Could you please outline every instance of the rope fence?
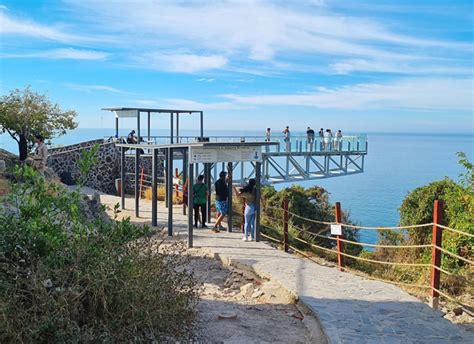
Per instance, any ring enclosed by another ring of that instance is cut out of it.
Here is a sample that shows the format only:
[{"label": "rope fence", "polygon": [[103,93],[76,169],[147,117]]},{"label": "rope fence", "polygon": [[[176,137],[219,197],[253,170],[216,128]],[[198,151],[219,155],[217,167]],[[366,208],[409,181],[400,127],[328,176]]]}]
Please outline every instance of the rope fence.
[{"label": "rope fence", "polygon": [[[437,309],[437,301],[440,296],[461,306],[468,314],[473,315],[474,307],[465,304],[441,290],[440,273],[458,278],[469,285],[469,279],[459,274],[452,273],[441,267],[441,255],[443,254],[467,264],[474,265],[474,261],[446,249],[442,247],[442,230],[473,238],[473,234],[440,224],[442,217],[443,203],[435,200],[433,222],[416,225],[402,226],[377,227],[352,225],[341,222],[340,204],[336,202],[336,221],[332,222],[313,219],[299,215],[289,211],[288,200],[285,198],[281,208],[264,204],[264,216],[269,222],[267,227],[277,232],[283,230],[283,241],[261,233],[263,238],[283,244],[287,253],[289,248],[309,259],[315,261],[308,253],[290,245],[289,229],[295,230],[298,235],[292,235],[290,239],[304,244],[314,249],[329,253],[338,256],[338,269],[369,279],[412,288],[426,289],[430,291],[431,300],[437,300],[431,304]],[[329,231],[328,226],[339,225],[343,228],[381,231],[388,230],[421,230],[432,227],[432,244],[395,245],[366,243],[346,239],[343,235],[321,234]],[[431,268],[430,285],[424,285],[394,281],[371,276],[346,266],[343,257],[363,262],[396,267],[425,268]],[[389,249],[432,249],[432,261],[428,263],[418,263],[387,261],[362,257],[344,252],[342,244],[347,244],[365,247]],[[337,244],[334,248],[323,247],[298,236],[303,233],[312,237],[331,241]],[[294,223],[295,219],[327,227],[316,232],[302,228]],[[272,223],[281,224],[280,230],[270,227]]]}]

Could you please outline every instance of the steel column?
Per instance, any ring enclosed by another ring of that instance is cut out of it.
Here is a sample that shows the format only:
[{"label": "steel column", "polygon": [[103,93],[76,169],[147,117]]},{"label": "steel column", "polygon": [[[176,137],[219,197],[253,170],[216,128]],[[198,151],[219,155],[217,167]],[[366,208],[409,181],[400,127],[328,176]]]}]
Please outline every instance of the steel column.
[{"label": "steel column", "polygon": [[115,119],[115,137],[118,138],[119,136],[119,119],[117,116]]},{"label": "steel column", "polygon": [[229,192],[228,197],[228,226],[227,230],[228,232],[232,232],[233,217],[233,164],[232,162],[228,162],[228,167],[227,165],[228,173],[228,188]]},{"label": "steel column", "polygon": [[168,236],[172,236],[173,234],[173,148],[168,148],[168,160],[167,173],[168,177],[166,185],[166,187],[168,191],[168,201],[167,199],[168,205]]},{"label": "steel column", "polygon": [[139,149],[135,149],[135,213],[136,217],[139,217],[139,202],[140,198],[139,181],[139,165],[140,153]]},{"label": "steel column", "polygon": [[170,143],[173,144],[174,142],[174,114],[172,113],[170,113]]},{"label": "steel column", "polygon": [[125,173],[126,165],[125,148],[123,147],[121,147],[121,179],[120,183],[121,183],[120,187],[121,193],[121,208],[124,209],[125,209]]},{"label": "steel column", "polygon": [[176,113],[176,142],[179,143],[180,143],[179,134],[179,113]]},{"label": "steel column", "polygon": [[260,220],[261,206],[260,202],[261,194],[261,162],[256,161],[256,165],[255,167],[256,189],[256,200],[255,205],[256,203],[255,226],[255,238],[256,242],[260,242]]},{"label": "steel column", "polygon": [[150,143],[151,137],[151,116],[150,111],[148,111],[147,116],[147,137],[148,143]]},{"label": "steel column", "polygon": [[[182,181],[183,185],[183,200],[184,198],[184,186],[188,181],[188,190],[191,184],[188,180],[188,167],[187,162],[188,164],[187,154],[187,150],[185,149],[184,148],[182,152],[183,156],[183,177]],[[186,206],[187,206],[183,201],[183,215],[186,215]]]},{"label": "steel column", "polygon": [[191,162],[188,166],[188,174],[189,178],[188,189],[188,248],[192,248],[193,246],[193,206],[194,202],[193,197],[193,185],[192,181],[194,180],[194,167],[192,163]]},{"label": "steel column", "polygon": [[137,143],[139,144],[141,141],[141,133],[140,126],[141,128],[140,119],[140,111],[137,111]]},{"label": "steel column", "polygon": [[152,153],[152,226],[156,227],[157,225],[158,202],[157,197],[157,185],[158,171],[157,167],[158,157],[158,150],[153,148]]},{"label": "steel column", "polygon": [[204,122],[203,113],[201,110],[200,115],[200,132],[201,142],[204,136]]}]

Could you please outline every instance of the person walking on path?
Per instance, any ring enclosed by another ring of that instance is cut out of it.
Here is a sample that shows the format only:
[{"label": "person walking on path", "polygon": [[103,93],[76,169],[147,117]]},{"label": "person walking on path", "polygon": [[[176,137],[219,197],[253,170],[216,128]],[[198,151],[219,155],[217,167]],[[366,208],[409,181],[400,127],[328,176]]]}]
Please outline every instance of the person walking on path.
[{"label": "person walking on path", "polygon": [[287,126],[286,127],[282,132],[284,135],[285,148],[288,153],[290,151],[291,143],[291,137],[290,128],[291,127]]},{"label": "person walking on path", "polygon": [[334,149],[338,151],[342,149],[339,148],[341,148],[342,136],[343,138],[342,131],[340,130],[338,130],[335,135],[334,142]]},{"label": "person walking on path", "polygon": [[324,134],[324,149],[325,151],[329,151],[330,149],[332,138],[332,134],[330,129],[326,129],[326,132]]},{"label": "person walking on path", "polygon": [[311,127],[307,127],[307,132],[306,130],[307,138],[307,143],[309,144],[310,150],[311,151],[313,151],[313,147],[315,138],[315,132]]},{"label": "person walking on path", "polygon": [[207,214],[206,207],[208,192],[207,188],[204,182],[204,175],[199,175],[196,182],[193,186],[193,190],[194,198],[193,196],[194,203],[193,201],[194,217],[194,227],[197,228],[199,219],[199,209],[201,212],[202,228],[208,228],[206,224],[206,218]]},{"label": "person walking on path", "polygon": [[214,232],[218,233],[221,230],[226,230],[221,224],[228,212],[228,193],[229,191],[226,178],[228,172],[222,171],[219,175],[219,179],[215,183],[216,200],[215,204],[217,212],[217,220],[213,228]]},{"label": "person walking on path", "polygon": [[[271,128],[267,128],[265,135],[265,142],[270,142],[271,140]],[[269,146],[266,146],[265,148],[266,152],[269,152]]]},{"label": "person walking on path", "polygon": [[242,241],[248,241],[250,235],[250,240],[253,241],[255,240],[255,223],[256,201],[256,180],[252,178],[245,187],[236,190],[237,195],[245,199],[246,205],[244,213],[245,219],[245,230],[244,235]]}]

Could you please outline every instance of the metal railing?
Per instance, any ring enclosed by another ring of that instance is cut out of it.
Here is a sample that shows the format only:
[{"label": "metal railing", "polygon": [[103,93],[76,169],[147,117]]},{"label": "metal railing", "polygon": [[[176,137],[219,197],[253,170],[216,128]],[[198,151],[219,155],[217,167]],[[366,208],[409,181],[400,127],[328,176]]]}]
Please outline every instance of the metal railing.
[{"label": "metal railing", "polygon": [[[340,138],[325,138],[317,136],[313,139],[309,138],[305,135],[299,136],[294,136],[287,140],[282,137],[272,137],[269,141],[278,143],[278,145],[268,146],[264,148],[266,153],[318,153],[363,152],[367,152],[368,148],[367,135],[348,136],[344,136]],[[266,138],[263,136],[205,136],[206,142],[236,142],[265,142]],[[141,144],[159,145],[160,144],[170,144],[171,140],[170,136],[152,136],[142,138]],[[200,137],[192,136],[180,136],[173,138],[173,142],[179,144],[195,143],[200,141]],[[125,144],[127,137],[112,138],[107,136],[106,140],[117,140]]]}]

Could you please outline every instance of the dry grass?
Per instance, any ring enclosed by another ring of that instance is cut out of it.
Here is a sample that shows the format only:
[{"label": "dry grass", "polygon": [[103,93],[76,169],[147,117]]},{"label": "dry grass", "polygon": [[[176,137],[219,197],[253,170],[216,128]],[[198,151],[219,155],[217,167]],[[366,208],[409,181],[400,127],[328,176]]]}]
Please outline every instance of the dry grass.
[{"label": "dry grass", "polygon": [[[165,201],[165,199],[166,191],[164,186],[159,186],[157,189],[157,195],[158,201]],[[173,195],[173,204],[182,204],[183,198],[182,199],[182,194],[179,192],[178,196],[174,190]],[[146,188],[144,192],[144,198],[148,200],[152,200],[152,188]]]}]

